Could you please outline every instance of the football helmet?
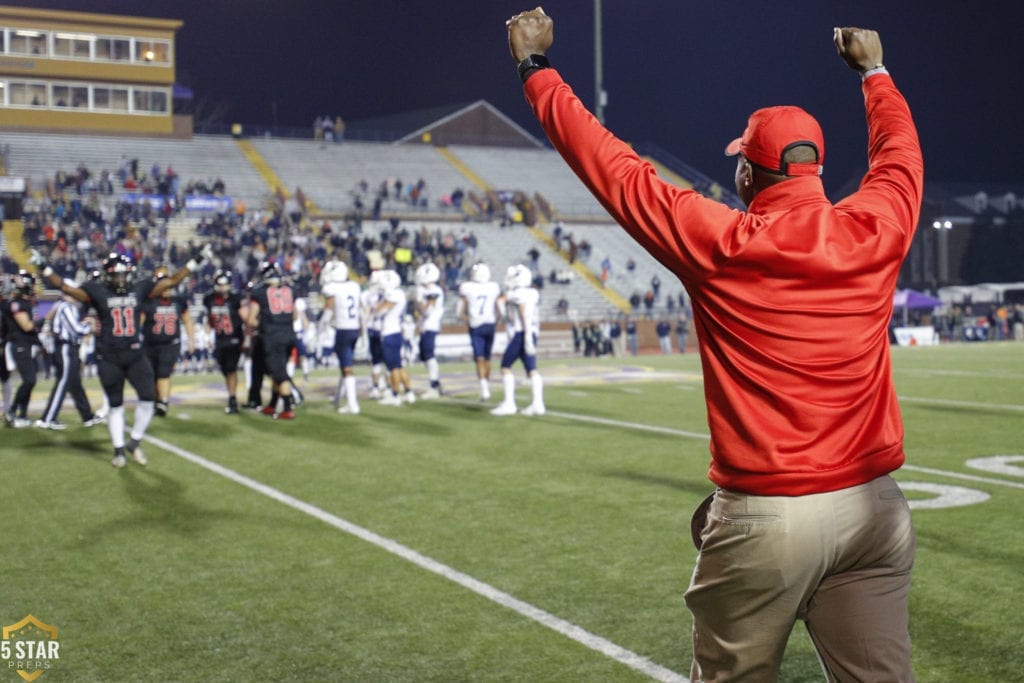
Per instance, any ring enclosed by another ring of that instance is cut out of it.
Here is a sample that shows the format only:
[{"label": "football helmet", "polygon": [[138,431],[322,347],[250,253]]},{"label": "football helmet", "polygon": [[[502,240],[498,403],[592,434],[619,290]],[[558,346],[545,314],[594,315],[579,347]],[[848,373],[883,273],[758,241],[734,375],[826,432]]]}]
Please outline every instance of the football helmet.
[{"label": "football helmet", "polygon": [[280,286],[282,279],[282,272],[280,267],[276,262],[270,261],[265,261],[261,263],[259,270],[259,278],[262,283],[274,287]]},{"label": "football helmet", "polygon": [[507,288],[522,287],[527,287],[531,285],[533,280],[533,275],[529,268],[521,264],[516,264],[508,268],[505,280],[505,284]]},{"label": "football helmet", "polygon": [[124,254],[111,253],[104,261],[102,266],[104,283],[111,291],[122,295],[128,292],[134,280],[135,267],[131,259]]},{"label": "football helmet", "polygon": [[440,271],[437,265],[431,262],[426,262],[419,266],[415,273],[415,280],[416,284],[422,286],[437,283],[440,278]]},{"label": "football helmet", "polygon": [[233,280],[232,274],[229,270],[220,269],[215,272],[213,278],[213,288],[215,293],[223,295],[228,294],[232,290]]},{"label": "football helmet", "polygon": [[378,271],[378,287],[382,292],[387,293],[399,288],[402,284],[400,275],[395,270],[384,270],[382,271]]},{"label": "football helmet", "polygon": [[344,262],[332,260],[325,265],[321,273],[321,282],[326,283],[339,283],[346,282],[349,277],[348,267]]},{"label": "football helmet", "polygon": [[470,271],[470,277],[471,281],[479,283],[488,282],[491,280],[491,272],[489,266],[485,263],[481,262],[473,265]]},{"label": "football helmet", "polygon": [[22,269],[13,278],[13,292],[25,298],[33,297],[35,295],[36,281],[36,277],[27,271]]}]

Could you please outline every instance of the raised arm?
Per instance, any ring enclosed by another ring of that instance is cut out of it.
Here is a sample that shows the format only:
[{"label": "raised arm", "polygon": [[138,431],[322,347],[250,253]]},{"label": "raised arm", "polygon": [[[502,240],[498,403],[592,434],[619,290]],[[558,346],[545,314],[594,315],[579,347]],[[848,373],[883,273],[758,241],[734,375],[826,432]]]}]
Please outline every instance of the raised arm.
[{"label": "raised arm", "polygon": [[168,277],[163,278],[156,283],[148,296],[150,298],[158,298],[166,291],[178,285],[178,284],[200,268],[204,262],[212,259],[213,255],[213,251],[210,244],[206,244],[199,253],[186,263],[184,267],[180,269]]},{"label": "raised arm", "polygon": [[909,107],[884,66],[882,45],[877,31],[846,27],[834,29],[834,42],[841,58],[862,76],[868,127],[868,152],[869,170],[862,180],[860,189],[854,196],[858,201],[869,200],[876,209],[882,210],[903,229],[908,250],[918,222],[923,193],[924,165],[920,145]]},{"label": "raised arm", "polygon": [[696,277],[716,269],[715,254],[729,247],[720,243],[743,215],[690,189],[680,188],[661,179],[653,165],[638,156],[632,148],[609,131],[590,113],[554,68],[547,68],[546,54],[553,42],[553,22],[541,8],[515,15],[507,23],[509,46],[525,85],[526,97],[551,142],[570,167],[613,218],[652,255],[680,276],[691,274]]},{"label": "raised arm", "polygon": [[48,265],[39,252],[33,250],[29,261],[38,268],[40,268],[43,278],[50,287],[70,296],[83,303],[87,303],[91,301],[89,294],[83,289],[73,285],[68,281],[58,276],[52,267]]}]

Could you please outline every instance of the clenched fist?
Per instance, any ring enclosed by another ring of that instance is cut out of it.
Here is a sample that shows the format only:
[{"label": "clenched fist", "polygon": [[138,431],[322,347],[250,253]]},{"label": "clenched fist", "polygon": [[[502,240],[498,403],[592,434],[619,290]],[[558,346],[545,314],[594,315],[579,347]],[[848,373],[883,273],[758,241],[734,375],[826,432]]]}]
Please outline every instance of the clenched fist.
[{"label": "clenched fist", "polygon": [[883,65],[882,57],[883,53],[879,36],[876,31],[850,27],[837,28],[834,31],[834,42],[841,58],[853,69],[861,73],[867,70]]},{"label": "clenched fist", "polygon": [[508,34],[509,46],[513,57],[517,63],[527,58],[532,54],[544,55],[553,43],[553,20],[545,14],[539,5],[536,9],[520,13],[509,19],[506,23]]}]

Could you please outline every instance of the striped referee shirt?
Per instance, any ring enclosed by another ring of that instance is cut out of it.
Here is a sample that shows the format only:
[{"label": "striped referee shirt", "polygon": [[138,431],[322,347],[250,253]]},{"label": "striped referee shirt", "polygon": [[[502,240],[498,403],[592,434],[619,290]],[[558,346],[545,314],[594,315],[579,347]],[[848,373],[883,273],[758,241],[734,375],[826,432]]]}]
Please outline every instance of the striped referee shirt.
[{"label": "striped referee shirt", "polygon": [[55,306],[55,312],[53,318],[52,326],[54,337],[64,343],[79,344],[83,336],[91,332],[91,327],[80,320],[80,306],[64,301],[59,301]]}]

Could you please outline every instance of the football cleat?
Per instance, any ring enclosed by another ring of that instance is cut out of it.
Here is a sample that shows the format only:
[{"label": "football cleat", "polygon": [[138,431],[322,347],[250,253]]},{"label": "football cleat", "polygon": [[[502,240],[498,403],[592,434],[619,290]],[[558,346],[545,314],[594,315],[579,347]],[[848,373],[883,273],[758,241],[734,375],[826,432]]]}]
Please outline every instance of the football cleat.
[{"label": "football cleat", "polygon": [[31,427],[33,425],[33,421],[31,419],[24,417],[11,417],[7,423],[11,427],[18,429]]},{"label": "football cleat", "polygon": [[424,400],[429,400],[441,398],[441,394],[438,389],[431,387],[425,391],[421,394],[420,398]]},{"label": "football cleat", "polygon": [[522,414],[525,416],[541,416],[545,414],[546,410],[543,404],[532,404],[523,409]]},{"label": "football cleat", "polygon": [[225,408],[225,414],[238,414],[239,410],[238,406],[236,402],[232,401]]},{"label": "football cleat", "polygon": [[246,409],[257,410],[261,410],[261,403],[254,401],[249,401],[241,406]]},{"label": "football cleat", "polygon": [[33,425],[38,428],[59,431],[66,429],[66,425],[63,423],[55,421],[51,422],[47,422],[43,420],[36,420]]},{"label": "football cleat", "polygon": [[169,409],[169,405],[167,401],[155,401],[155,415],[159,417],[166,417]]},{"label": "football cleat", "polygon": [[149,462],[140,446],[140,442],[134,439],[129,439],[129,440],[126,446],[126,450],[131,453],[132,460],[138,464],[144,466]]},{"label": "football cleat", "polygon": [[341,406],[337,408],[337,414],[351,414],[355,415],[360,413],[360,409],[358,405],[354,406],[350,406],[346,404]]},{"label": "football cleat", "polygon": [[282,412],[274,415],[274,420],[294,420],[296,416],[294,411],[289,409]]},{"label": "football cleat", "polygon": [[370,390],[369,394],[369,398],[375,400],[380,399],[382,395],[380,390],[375,387]]},{"label": "football cleat", "polygon": [[124,448],[116,448],[114,456],[111,462],[112,466],[119,469],[125,467],[127,463],[127,460],[125,456],[125,452]]},{"label": "football cleat", "polygon": [[264,415],[268,416],[272,416],[276,413],[274,406],[270,405],[266,405],[268,406],[263,407],[260,412]]},{"label": "football cleat", "polygon": [[101,415],[97,413],[87,420],[83,421],[83,427],[92,427],[100,424],[104,424],[107,419],[105,415]]},{"label": "football cleat", "polygon": [[392,394],[388,394],[380,399],[379,403],[382,405],[393,406],[397,407],[402,405],[402,400],[399,396]]},{"label": "football cleat", "polygon": [[405,393],[403,400],[407,403],[412,404],[416,402],[416,397],[415,393],[411,390],[410,390]]},{"label": "football cleat", "polygon": [[506,416],[515,415],[517,411],[516,405],[503,402],[490,411],[490,415],[501,416]]}]

